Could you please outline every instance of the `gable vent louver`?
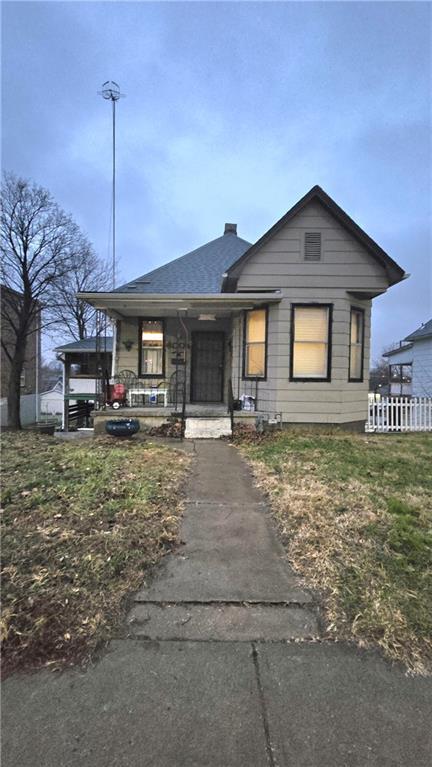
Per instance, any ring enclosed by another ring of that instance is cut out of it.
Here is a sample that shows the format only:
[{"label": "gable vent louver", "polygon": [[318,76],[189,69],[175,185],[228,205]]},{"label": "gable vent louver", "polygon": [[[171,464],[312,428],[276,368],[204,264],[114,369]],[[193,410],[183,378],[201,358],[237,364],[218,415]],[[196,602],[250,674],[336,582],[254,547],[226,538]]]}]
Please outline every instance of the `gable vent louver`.
[{"label": "gable vent louver", "polygon": [[304,249],[304,260],[316,262],[321,260],[321,232],[305,232]]}]

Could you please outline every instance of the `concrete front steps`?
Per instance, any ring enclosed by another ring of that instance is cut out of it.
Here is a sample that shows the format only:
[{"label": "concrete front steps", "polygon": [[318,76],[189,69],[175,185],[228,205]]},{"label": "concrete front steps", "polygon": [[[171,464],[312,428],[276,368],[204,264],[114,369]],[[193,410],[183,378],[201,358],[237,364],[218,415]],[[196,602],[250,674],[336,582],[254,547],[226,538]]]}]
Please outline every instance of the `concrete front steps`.
[{"label": "concrete front steps", "polygon": [[230,436],[232,433],[231,420],[230,416],[195,416],[193,417],[187,417],[185,423],[185,438],[190,439],[217,439],[223,436]]}]

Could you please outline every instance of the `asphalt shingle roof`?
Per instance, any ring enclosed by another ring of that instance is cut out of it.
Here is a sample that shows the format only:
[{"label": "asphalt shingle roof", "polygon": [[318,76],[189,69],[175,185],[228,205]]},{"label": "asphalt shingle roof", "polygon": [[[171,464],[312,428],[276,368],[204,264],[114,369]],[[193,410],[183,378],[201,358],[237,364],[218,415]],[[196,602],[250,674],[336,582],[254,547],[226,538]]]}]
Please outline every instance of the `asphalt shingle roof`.
[{"label": "asphalt shingle roof", "polygon": [[432,336],[432,319],[425,323],[404,339],[407,341],[411,341]]},{"label": "asphalt shingle roof", "polygon": [[222,284],[222,276],[227,269],[232,264],[251,247],[251,243],[247,242],[233,233],[228,233],[128,283],[116,288],[114,292],[137,294],[144,293],[220,293]]},{"label": "asphalt shingle roof", "polygon": [[[75,352],[96,352],[96,337],[88,337],[88,338],[73,342],[63,344],[55,348],[54,351]],[[100,336],[99,342],[99,348],[101,352],[107,351],[108,352],[112,352],[113,345],[113,341],[112,337]]]}]

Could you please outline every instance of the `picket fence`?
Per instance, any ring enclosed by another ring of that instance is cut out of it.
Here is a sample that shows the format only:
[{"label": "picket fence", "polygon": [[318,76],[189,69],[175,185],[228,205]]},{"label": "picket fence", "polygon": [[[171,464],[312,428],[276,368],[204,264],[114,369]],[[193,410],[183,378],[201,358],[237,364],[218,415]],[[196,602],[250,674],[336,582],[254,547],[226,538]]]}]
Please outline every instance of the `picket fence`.
[{"label": "picket fence", "polygon": [[373,401],[369,403],[368,419],[366,425],[366,432],[407,432],[432,431],[432,397],[408,397],[400,396],[398,397],[382,397],[377,401]]}]

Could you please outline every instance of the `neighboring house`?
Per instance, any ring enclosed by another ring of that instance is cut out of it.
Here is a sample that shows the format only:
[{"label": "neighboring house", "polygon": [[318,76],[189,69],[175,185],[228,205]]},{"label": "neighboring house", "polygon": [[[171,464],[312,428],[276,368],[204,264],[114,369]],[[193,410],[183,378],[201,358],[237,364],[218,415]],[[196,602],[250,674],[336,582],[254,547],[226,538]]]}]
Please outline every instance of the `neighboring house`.
[{"label": "neighboring house", "polygon": [[[390,393],[394,395],[410,395],[416,397],[432,397],[432,318],[401,341],[401,346],[382,355],[388,359],[389,369]],[[404,384],[403,378],[411,379],[410,384]],[[398,381],[392,381],[396,370]]]},{"label": "neighboring house", "polygon": [[[39,376],[41,357],[41,344],[40,311],[35,316],[29,333],[26,339],[25,358],[20,381],[20,412],[21,424],[25,426],[34,423],[38,420],[39,400]],[[0,380],[0,423],[3,428],[8,424],[8,406],[7,401],[11,364],[8,354],[13,354],[16,338],[14,329],[18,316],[17,312],[23,295],[7,286],[1,285],[1,357]]]},{"label": "neighboring house", "polygon": [[191,418],[199,404],[202,414],[212,415],[229,405],[231,389],[236,400],[255,404],[257,413],[280,414],[284,423],[342,424],[363,427],[367,415],[371,300],[405,278],[404,270],[371,239],[318,185],[313,188],[253,245],[237,235],[236,224],[226,224],[224,234],[213,241],[110,292],[78,294],[92,305],[107,314],[116,325],[113,371],[132,370],[145,393],[138,401],[143,410],[135,412],[144,420],[151,411],[147,393],[156,387],[167,393],[171,404],[178,393],[177,380],[184,381],[188,413]]},{"label": "neighboring house", "polygon": [[54,349],[63,365],[62,390],[63,407],[62,428],[67,431],[71,425],[76,425],[82,421],[88,422],[89,414],[107,379],[111,376],[112,360],[112,337],[100,336],[99,338],[91,337],[81,340],[63,344]]},{"label": "neighboring house", "polygon": [[55,385],[50,389],[41,393],[40,396],[40,414],[41,420],[46,420],[51,417],[62,416],[63,418],[64,405],[63,384],[60,378]]},{"label": "neighboring house", "polygon": [[[8,386],[10,370],[10,361],[6,351],[12,354],[16,336],[13,326],[15,322],[15,306],[18,307],[23,295],[1,284],[1,302],[2,306],[1,317],[1,361],[0,394],[2,398],[8,396]],[[33,321],[31,330],[27,337],[25,359],[21,377],[21,395],[35,394],[37,390],[39,369],[40,365],[41,335],[40,322],[37,314]]]}]

